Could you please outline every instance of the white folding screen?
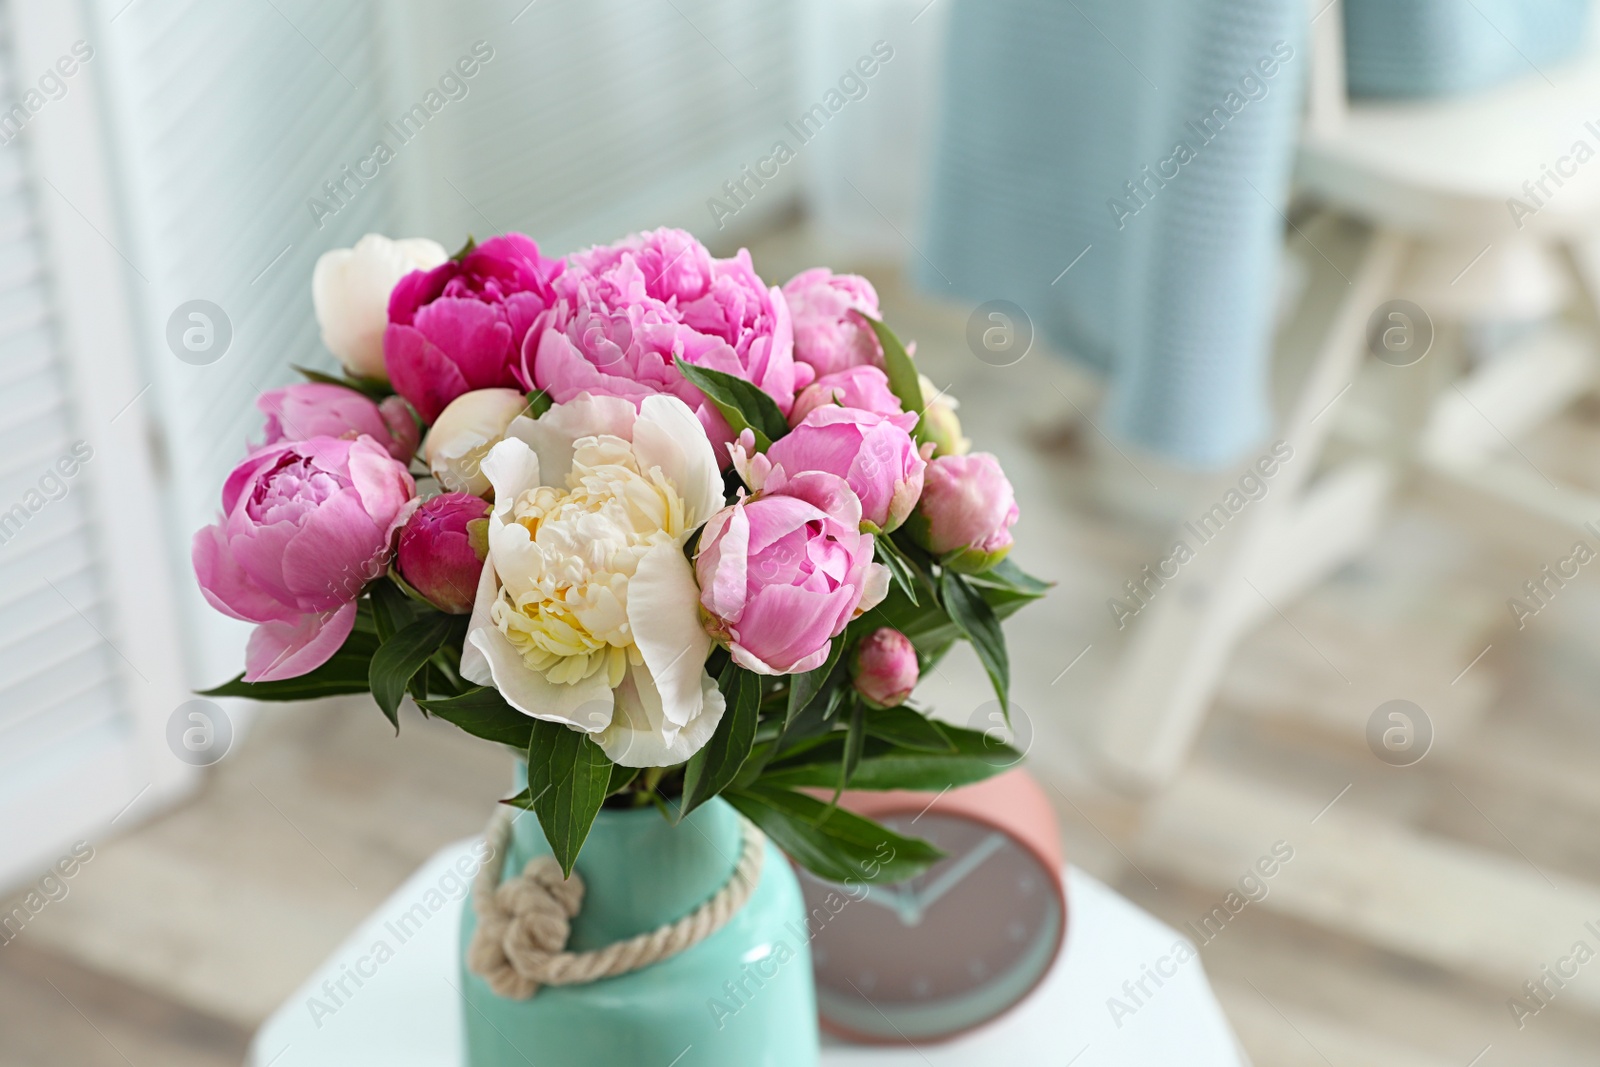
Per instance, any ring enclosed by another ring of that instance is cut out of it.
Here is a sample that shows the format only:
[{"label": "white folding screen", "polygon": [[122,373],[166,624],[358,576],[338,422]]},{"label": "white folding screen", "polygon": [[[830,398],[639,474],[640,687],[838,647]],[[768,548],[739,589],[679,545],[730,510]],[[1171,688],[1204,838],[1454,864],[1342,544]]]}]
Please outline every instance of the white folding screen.
[{"label": "white folding screen", "polygon": [[75,5],[0,3],[0,325],[0,884],[7,884],[60,857],[77,837],[94,839],[124,815],[132,820],[184,789],[192,769],[172,756],[165,743],[166,721],[186,696],[149,439],[137,407],[146,382],[132,353],[126,262],[118,248],[109,169],[104,152],[93,34]]}]

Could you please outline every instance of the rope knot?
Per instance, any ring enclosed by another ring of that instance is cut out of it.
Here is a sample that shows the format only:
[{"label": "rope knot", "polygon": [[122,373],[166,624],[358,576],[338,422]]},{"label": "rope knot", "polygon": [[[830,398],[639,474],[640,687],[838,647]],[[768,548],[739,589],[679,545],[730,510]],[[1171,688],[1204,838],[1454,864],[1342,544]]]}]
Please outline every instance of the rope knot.
[{"label": "rope knot", "polygon": [[765,836],[742,816],[743,848],[731,878],[707,901],[683,918],[638,936],[583,953],[566,952],[572,920],[580,912],[586,888],[579,874],[564,879],[558,862],[550,855],[531,858],[519,876],[500,882],[500,859],[509,843],[512,817],[508,808],[497,811],[486,832],[494,857],[479,869],[472,892],[478,922],[467,952],[468,969],[485,980],[495,994],[508,999],[529,999],[544,985],[580,984],[627,973],[674,956],[716,932],[744,906],[759,881],[765,852]]}]

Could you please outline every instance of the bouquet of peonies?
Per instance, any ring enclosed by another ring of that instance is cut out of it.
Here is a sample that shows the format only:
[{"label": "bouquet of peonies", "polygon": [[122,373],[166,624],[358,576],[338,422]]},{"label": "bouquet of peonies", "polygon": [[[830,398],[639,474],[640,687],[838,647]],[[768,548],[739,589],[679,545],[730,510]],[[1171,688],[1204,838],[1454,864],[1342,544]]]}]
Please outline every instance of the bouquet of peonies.
[{"label": "bouquet of peonies", "polygon": [[370,236],[318,260],[311,286],[324,341],[347,371],[264,393],[265,438],[225,480],[220,521],[195,535],[192,560],[206,600],[229,616],[255,623],[242,676],[206,694],[287,701],[367,690],[398,729],[401,700],[527,757],[528,791],[505,802],[534,811],[561,866],[569,871],[601,805],[655,805],[675,820],[719,793],[819,876],[843,880],[875,860],[889,882],[911,876],[939,852],[836,807],[841,789],[940,789],[981,779],[1021,758],[984,734],[932,721],[906,703],[919,677],[959,639],[971,641],[1005,708],[1010,670],[999,621],[1045,591],[1006,559],[1019,509],[995,457],[968,451],[950,400],[939,396],[880,318],[868,281],[816,268],[769,289],[745,253],[718,260],[686,232],[664,229],[554,260],[525,235],[507,233],[449,256],[435,242]]}]

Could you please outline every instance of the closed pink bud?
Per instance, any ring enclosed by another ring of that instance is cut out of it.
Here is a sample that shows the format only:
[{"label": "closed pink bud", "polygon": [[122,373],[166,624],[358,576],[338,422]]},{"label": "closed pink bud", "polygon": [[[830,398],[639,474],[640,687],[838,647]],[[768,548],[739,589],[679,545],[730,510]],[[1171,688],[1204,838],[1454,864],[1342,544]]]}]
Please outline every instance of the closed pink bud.
[{"label": "closed pink bud", "polygon": [[436,607],[450,614],[470,614],[487,550],[487,516],[491,506],[482,498],[466,493],[446,493],[429,499],[410,517],[400,533],[396,562],[402,579]]},{"label": "closed pink bud", "polygon": [[860,500],[861,519],[886,532],[897,528],[911,511],[922,491],[925,462],[910,434],[917,417],[909,412],[887,417],[858,409],[824,405],[812,411],[796,428],[773,444],[766,453],[766,460],[793,476],[809,471],[822,471],[842,477]]},{"label": "closed pink bud", "polygon": [[855,689],[872,705],[881,708],[896,707],[909,697],[918,681],[919,667],[916,651],[910,639],[896,629],[884,626],[871,633],[858,644],[851,666]]},{"label": "closed pink bud", "polygon": [[800,392],[789,417],[789,426],[798,426],[812,410],[824,406],[837,406],[860,409],[885,416],[898,415],[903,410],[900,402],[890,390],[887,375],[875,366],[858,366],[822,377]]},{"label": "closed pink bud", "polygon": [[1010,550],[1013,542],[1010,529],[1020,514],[1012,487],[993,454],[974,453],[963,456],[938,456],[927,464],[922,494],[916,511],[906,525],[916,541],[954,570],[975,574],[996,565]]}]

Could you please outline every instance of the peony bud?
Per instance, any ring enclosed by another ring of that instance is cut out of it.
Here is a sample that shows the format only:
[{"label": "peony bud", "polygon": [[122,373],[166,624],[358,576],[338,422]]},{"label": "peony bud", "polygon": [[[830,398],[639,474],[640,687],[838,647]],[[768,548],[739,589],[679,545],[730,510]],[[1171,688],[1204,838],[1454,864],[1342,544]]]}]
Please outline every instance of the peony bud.
[{"label": "peony bud", "polygon": [[388,306],[391,292],[402,277],[415,270],[430,270],[449,258],[442,246],[429,239],[392,240],[379,234],[367,234],[353,248],[332,250],[319,257],[312,276],[312,298],[324,343],[352,376],[388,381],[384,355],[384,336],[388,323]]},{"label": "peony bud", "polygon": [[962,573],[979,573],[995,565],[1009,552],[1013,542],[1010,529],[1020,515],[1013,489],[993,454],[976,453],[964,456],[940,456],[929,462],[924,473],[924,488],[916,510],[906,524],[915,542],[942,559],[945,566]]},{"label": "peony bud", "polygon": [[265,417],[265,446],[324,436],[351,440],[363,434],[372,438],[400,462],[408,463],[416,451],[420,435],[415,418],[406,402],[398,396],[390,396],[377,403],[361,392],[339,385],[317,382],[302,382],[269,391],[257,398],[257,405]]},{"label": "peony bud", "polygon": [[487,517],[491,506],[480,497],[464,493],[448,493],[426,500],[405,524],[400,533],[396,561],[402,579],[437,608],[451,614],[471,613],[487,548]]},{"label": "peony bud", "polygon": [[860,409],[886,416],[902,413],[902,405],[890,390],[886,373],[874,366],[857,366],[820,378],[798,394],[788,420],[791,428],[800,425],[811,411],[823,406],[837,406]]},{"label": "peony bud", "polygon": [[490,483],[479,467],[489,450],[502,438],[512,419],[528,410],[526,397],[515,389],[491,388],[464,393],[449,403],[439,415],[424,441],[423,453],[432,473],[445,490],[481,496],[489,491]]},{"label": "peony bud", "polygon": [[[912,510],[922,490],[925,462],[909,432],[916,422],[914,414],[904,413],[887,417],[859,409],[825,405],[812,411],[795,429],[772,445],[763,458],[771,466],[783,468],[791,477],[807,471],[823,471],[843,477],[861,501],[861,518],[885,533],[898,527]],[[747,480],[752,489],[759,487]]]},{"label": "peony bud", "polygon": [[860,641],[850,665],[855,687],[871,706],[881,708],[896,707],[909,697],[918,681],[919,667],[916,651],[910,639],[896,629],[883,626]]},{"label": "peony bud", "polygon": [[923,439],[935,443],[934,456],[965,456],[970,450],[972,441],[962,435],[960,421],[955,412],[959,405],[958,401],[947,392],[940,390],[926,375],[919,375],[924,406],[920,427]]}]

